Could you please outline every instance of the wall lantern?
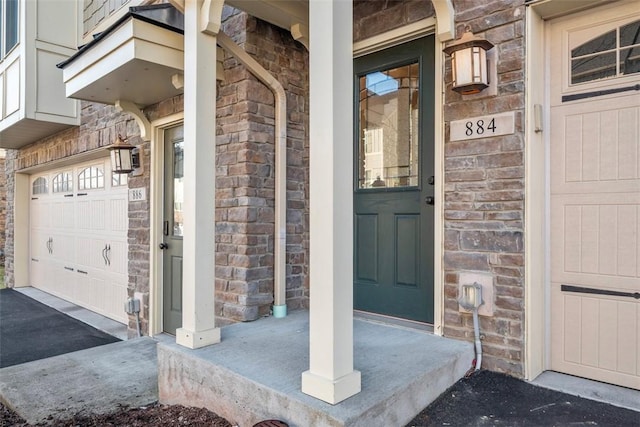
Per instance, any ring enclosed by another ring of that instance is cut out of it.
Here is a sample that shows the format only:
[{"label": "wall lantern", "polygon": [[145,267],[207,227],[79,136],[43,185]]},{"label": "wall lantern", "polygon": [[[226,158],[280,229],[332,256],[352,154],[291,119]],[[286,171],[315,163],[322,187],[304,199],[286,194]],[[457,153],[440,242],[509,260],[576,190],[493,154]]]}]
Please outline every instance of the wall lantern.
[{"label": "wall lantern", "polygon": [[445,53],[451,56],[453,79],[453,90],[463,95],[477,94],[489,86],[488,72],[487,51],[493,47],[493,43],[475,36],[470,31],[466,31],[458,41],[444,49]]},{"label": "wall lantern", "polygon": [[107,147],[110,152],[112,172],[119,174],[127,174],[140,167],[140,161],[139,150],[138,148],[127,143],[122,138],[119,134],[115,143]]}]

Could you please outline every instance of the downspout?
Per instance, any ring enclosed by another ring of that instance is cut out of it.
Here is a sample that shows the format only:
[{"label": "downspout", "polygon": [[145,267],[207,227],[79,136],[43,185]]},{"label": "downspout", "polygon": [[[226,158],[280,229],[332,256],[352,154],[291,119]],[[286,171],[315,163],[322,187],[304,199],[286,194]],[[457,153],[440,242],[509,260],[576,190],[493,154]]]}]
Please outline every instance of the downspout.
[{"label": "downspout", "polygon": [[232,55],[273,92],[275,101],[275,215],[274,270],[274,295],[273,314],[277,319],[287,316],[286,297],[286,268],[285,264],[286,246],[286,142],[287,135],[286,130],[287,121],[286,96],[283,86],[263,67],[244,50],[223,32],[218,32],[217,37],[217,43]]}]

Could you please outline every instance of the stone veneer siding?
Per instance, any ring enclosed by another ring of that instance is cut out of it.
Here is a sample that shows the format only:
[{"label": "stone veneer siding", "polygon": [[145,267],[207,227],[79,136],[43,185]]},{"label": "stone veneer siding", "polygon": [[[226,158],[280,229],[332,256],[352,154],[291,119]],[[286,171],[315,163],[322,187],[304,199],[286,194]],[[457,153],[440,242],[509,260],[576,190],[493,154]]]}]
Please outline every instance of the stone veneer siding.
[{"label": "stone veneer siding", "polygon": [[[254,320],[269,313],[273,301],[275,162],[274,140],[275,106],[273,93],[232,57],[225,53],[225,78],[218,88],[216,182],[216,314],[230,320],[241,321]],[[225,8],[223,15],[225,33],[237,35],[233,38],[284,86],[287,99],[287,188],[286,297],[289,310],[308,306],[308,138],[306,132],[308,125],[308,56],[304,47],[293,40],[289,33],[231,8]]]},{"label": "stone veneer siding", "polygon": [[[480,318],[483,347],[483,367],[519,376],[523,376],[524,326],[524,245],[523,239],[524,191],[524,135],[523,122],[524,100],[524,0],[454,0],[457,38],[467,28],[494,43],[498,61],[497,66],[498,80],[497,95],[487,95],[487,91],[473,97],[464,97],[451,90],[452,77],[449,57],[445,55],[445,103],[443,107],[445,126],[444,158],[435,160],[444,163],[445,172],[444,183],[444,254],[445,284],[444,336],[473,341],[473,324],[471,315],[459,313],[457,300],[460,272],[488,274],[492,277],[494,289],[494,316]],[[427,0],[394,1],[390,0],[360,1],[354,1],[354,40],[360,40],[434,15],[432,4]],[[516,134],[492,138],[455,142],[449,140],[449,121],[509,111],[516,111]]]},{"label": "stone veneer siding", "polygon": [[0,154],[0,266],[4,266],[5,241],[6,239],[5,233],[6,227],[7,201],[6,194],[7,190],[5,168],[5,159],[4,154]]},{"label": "stone veneer siding", "polygon": [[[269,313],[273,298],[274,200],[275,168],[274,145],[274,99],[272,93],[233,58],[225,55],[225,80],[218,85],[216,191],[216,313],[222,323],[254,320]],[[224,29],[227,34],[236,34],[235,39],[284,85],[287,97],[288,118],[287,159],[287,243],[286,251],[287,303],[289,309],[308,307],[308,136],[308,55],[303,46],[294,41],[288,33],[230,8],[225,8]],[[132,117],[119,113],[111,106],[82,102],[80,127],[69,129],[18,150],[9,150],[7,158],[7,198],[13,202],[14,172],[41,165],[112,144],[119,133],[134,145],[143,145],[143,175],[129,178],[128,188],[145,188],[150,195],[150,146],[139,138],[139,130]],[[131,297],[136,291],[143,294],[141,317],[143,332],[148,332],[149,311],[150,203],[149,197],[146,201],[128,202],[129,230],[128,292]],[[183,96],[178,96],[145,108],[144,112],[151,121],[183,111]],[[7,219],[7,284],[13,286],[13,210],[9,207]],[[135,318],[129,317],[129,334],[135,335]]]}]

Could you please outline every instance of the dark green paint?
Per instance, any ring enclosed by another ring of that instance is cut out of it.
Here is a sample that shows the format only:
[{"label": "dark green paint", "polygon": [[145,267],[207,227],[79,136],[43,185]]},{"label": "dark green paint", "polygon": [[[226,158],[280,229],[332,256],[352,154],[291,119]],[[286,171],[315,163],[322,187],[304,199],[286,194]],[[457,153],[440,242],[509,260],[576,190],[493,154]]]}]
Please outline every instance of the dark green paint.
[{"label": "dark green paint", "polygon": [[[354,303],[355,309],[429,323],[433,323],[434,299],[433,293],[434,223],[434,207],[425,203],[425,197],[434,195],[434,187],[427,182],[434,172],[434,36],[424,38],[359,58],[354,61],[355,80],[355,117],[354,144],[356,163],[358,154],[359,105],[358,78],[371,72],[388,69],[414,62],[418,60],[420,64],[420,116],[419,143],[420,169],[419,186],[399,189],[388,188],[355,190],[354,197],[355,220],[354,247]],[[354,189],[357,189],[357,173],[354,174]],[[357,172],[357,163],[353,167]]]}]

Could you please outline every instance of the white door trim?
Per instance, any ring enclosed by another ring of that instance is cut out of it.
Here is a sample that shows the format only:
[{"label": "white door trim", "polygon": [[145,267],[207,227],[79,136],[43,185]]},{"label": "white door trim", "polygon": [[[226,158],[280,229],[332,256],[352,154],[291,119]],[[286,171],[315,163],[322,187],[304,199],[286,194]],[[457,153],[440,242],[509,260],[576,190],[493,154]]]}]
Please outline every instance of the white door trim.
[{"label": "white door trim", "polygon": [[164,198],[164,130],[184,122],[184,112],[179,112],[153,121],[151,125],[152,129],[150,147],[151,164],[150,173],[150,256],[149,281],[150,285],[149,294],[149,335],[152,336],[163,333],[163,274],[162,251],[157,248],[162,239],[162,229]]}]

